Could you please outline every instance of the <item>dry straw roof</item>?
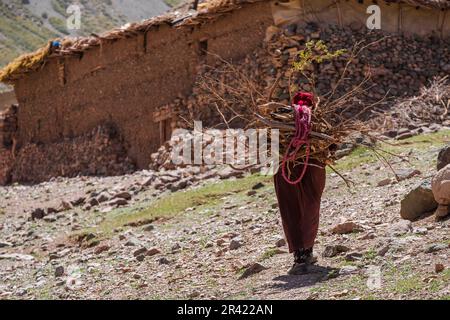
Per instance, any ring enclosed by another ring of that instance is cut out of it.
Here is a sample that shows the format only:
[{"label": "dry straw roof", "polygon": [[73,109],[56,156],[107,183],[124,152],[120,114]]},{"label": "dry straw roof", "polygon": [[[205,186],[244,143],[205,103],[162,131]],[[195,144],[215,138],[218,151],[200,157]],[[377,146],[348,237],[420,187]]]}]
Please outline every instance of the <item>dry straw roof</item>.
[{"label": "dry straw roof", "polygon": [[401,2],[410,4],[411,5],[421,7],[425,7],[439,9],[449,9],[450,7],[450,0],[385,0],[386,2],[390,2],[401,3]]},{"label": "dry straw roof", "polygon": [[[75,38],[67,38],[60,41],[61,45],[57,48],[53,47],[51,41],[44,47],[33,53],[26,54],[17,58],[0,71],[0,82],[13,83],[28,73],[35,71],[43,67],[49,59],[65,56],[78,55],[83,52],[92,48],[100,46],[103,41],[115,40],[135,36],[140,33],[147,32],[153,27],[165,24],[173,27],[177,27],[191,25],[200,25],[240,8],[243,4],[267,1],[272,0],[210,0],[200,4],[197,12],[187,11],[189,12],[173,12],[137,23],[131,23],[106,33],[99,36],[95,36]],[[450,0],[385,0],[386,2],[395,3],[407,3],[411,5],[436,9],[446,9],[450,8]]]}]

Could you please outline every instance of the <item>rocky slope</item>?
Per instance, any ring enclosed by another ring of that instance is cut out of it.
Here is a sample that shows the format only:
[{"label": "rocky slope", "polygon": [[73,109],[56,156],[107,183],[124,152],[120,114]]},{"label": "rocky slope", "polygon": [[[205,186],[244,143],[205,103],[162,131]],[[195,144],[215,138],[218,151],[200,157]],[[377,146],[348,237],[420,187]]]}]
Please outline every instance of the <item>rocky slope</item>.
[{"label": "rocky slope", "polygon": [[88,35],[92,33],[99,33],[124,24],[131,21],[137,21],[155,16],[169,10],[171,6],[179,4],[179,0],[140,0],[80,1],[82,8],[82,21],[81,30],[73,31],[67,30],[66,26],[67,8],[74,1],[62,0],[1,0],[0,5],[0,66],[4,65],[21,53],[34,50],[46,43],[49,39],[67,35]]},{"label": "rocky slope", "polygon": [[0,188],[0,297],[4,299],[79,299],[83,298],[120,299],[214,298],[315,299],[450,299],[449,246],[449,219],[437,223],[431,215],[412,222],[400,218],[400,202],[411,189],[436,171],[436,160],[439,150],[450,141],[449,128],[437,132],[397,141],[388,150],[406,158],[389,158],[394,170],[405,178],[400,182],[366,149],[360,148],[340,160],[336,168],[356,184],[350,190],[336,174],[330,172],[322,205],[321,231],[317,240],[316,252],[320,261],[310,274],[290,277],[286,273],[292,262],[283,238],[276,201],[270,178],[247,174],[241,177],[227,169],[215,169],[209,174],[167,171],[157,173],[159,183],[175,186],[181,174],[198,176],[190,184],[173,188],[161,188],[152,177],[154,173],[145,171],[119,177],[60,179],[34,186],[17,185]]}]

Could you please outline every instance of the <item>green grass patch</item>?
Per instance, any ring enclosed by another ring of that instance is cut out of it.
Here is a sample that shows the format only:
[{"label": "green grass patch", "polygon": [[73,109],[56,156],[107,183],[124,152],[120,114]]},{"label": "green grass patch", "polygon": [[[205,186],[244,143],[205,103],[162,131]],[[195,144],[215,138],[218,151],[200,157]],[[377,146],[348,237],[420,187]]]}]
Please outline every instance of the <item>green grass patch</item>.
[{"label": "green grass patch", "polygon": [[[386,153],[387,152],[400,155],[401,154],[405,154],[412,150],[416,153],[427,150],[431,147],[440,147],[444,146],[450,142],[450,130],[442,130],[436,133],[415,136],[401,141],[392,141],[392,144],[380,143],[376,146],[386,152],[385,152],[379,152],[388,159],[395,157]],[[334,167],[340,171],[345,171],[350,170],[360,165],[367,163],[371,163],[379,161],[374,152],[368,147],[359,146],[349,155],[339,160]],[[327,168],[328,172],[332,172],[331,169]]]},{"label": "green grass patch", "polygon": [[164,0],[164,1],[168,6],[173,7],[180,5],[184,0]]},{"label": "green grass patch", "polygon": [[49,19],[49,23],[58,31],[64,34],[70,34],[68,33],[66,25],[64,20],[54,17],[50,17]]},{"label": "green grass patch", "polygon": [[376,259],[378,255],[376,250],[372,248],[370,249],[364,253],[363,258],[367,263],[372,261]]},{"label": "green grass patch", "polygon": [[231,193],[241,195],[249,190],[258,182],[267,182],[271,181],[271,177],[257,175],[253,175],[242,179],[232,180],[227,180],[209,184],[193,189],[173,193],[157,200],[144,210],[137,210],[132,208],[120,209],[111,212],[103,222],[97,227],[90,229],[91,232],[97,233],[105,235],[110,234],[115,229],[133,223],[138,223],[139,221],[150,220],[160,218],[170,218],[182,213],[188,208],[194,208],[198,212],[205,209],[214,207],[221,203],[223,197]]},{"label": "green grass patch", "polygon": [[268,248],[263,254],[259,260],[261,262],[265,261],[266,260],[271,258],[280,253],[280,249],[276,248]]},{"label": "green grass patch", "polygon": [[416,291],[421,291],[424,287],[425,285],[418,275],[413,274],[396,280],[392,286],[392,291],[396,293],[405,294],[410,293]]}]

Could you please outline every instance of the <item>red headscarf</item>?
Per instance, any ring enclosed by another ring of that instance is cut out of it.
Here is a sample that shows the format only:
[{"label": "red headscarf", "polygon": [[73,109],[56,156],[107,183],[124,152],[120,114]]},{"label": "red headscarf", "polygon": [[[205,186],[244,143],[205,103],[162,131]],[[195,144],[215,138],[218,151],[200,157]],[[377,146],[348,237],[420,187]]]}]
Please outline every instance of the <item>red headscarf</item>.
[{"label": "red headscarf", "polygon": [[293,104],[295,105],[311,107],[314,105],[314,95],[310,93],[306,92],[299,92],[294,96],[293,100]]}]

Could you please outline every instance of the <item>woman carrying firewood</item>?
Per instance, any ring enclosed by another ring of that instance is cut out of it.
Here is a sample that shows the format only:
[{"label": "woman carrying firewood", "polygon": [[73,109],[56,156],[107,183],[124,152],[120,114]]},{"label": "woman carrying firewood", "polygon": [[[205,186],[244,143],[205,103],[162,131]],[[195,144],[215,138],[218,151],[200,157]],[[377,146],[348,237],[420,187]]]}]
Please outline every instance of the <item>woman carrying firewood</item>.
[{"label": "woman carrying firewood", "polygon": [[[294,254],[294,265],[288,273],[292,275],[308,272],[308,267],[317,261],[313,254],[313,247],[318,231],[321,199],[326,180],[325,166],[317,160],[309,159],[309,148],[308,136],[311,124],[311,110],[314,106],[314,98],[312,94],[301,92],[293,98],[293,107],[296,114],[296,132],[287,150],[281,166],[274,178],[275,188],[282,220],[283,226],[290,252]],[[306,148],[307,156],[304,163],[295,162],[295,155],[301,148]]]}]

